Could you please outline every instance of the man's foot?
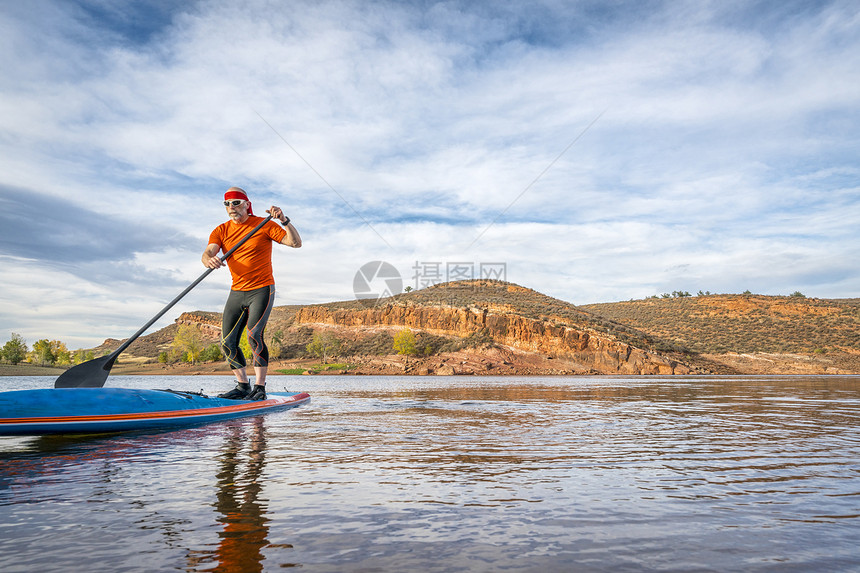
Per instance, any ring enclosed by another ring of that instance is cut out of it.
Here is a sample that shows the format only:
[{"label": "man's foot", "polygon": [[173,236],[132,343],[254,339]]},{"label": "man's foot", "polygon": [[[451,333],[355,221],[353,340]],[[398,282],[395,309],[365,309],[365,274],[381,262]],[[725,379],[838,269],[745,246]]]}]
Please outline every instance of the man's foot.
[{"label": "man's foot", "polygon": [[234,399],[248,399],[247,397],[251,392],[251,388],[249,383],[245,383],[239,382],[236,387],[232,390],[218,395],[219,398]]},{"label": "man's foot", "polygon": [[265,386],[258,385],[254,385],[253,390],[247,395],[245,399],[254,401],[265,400],[267,399],[266,395]]}]

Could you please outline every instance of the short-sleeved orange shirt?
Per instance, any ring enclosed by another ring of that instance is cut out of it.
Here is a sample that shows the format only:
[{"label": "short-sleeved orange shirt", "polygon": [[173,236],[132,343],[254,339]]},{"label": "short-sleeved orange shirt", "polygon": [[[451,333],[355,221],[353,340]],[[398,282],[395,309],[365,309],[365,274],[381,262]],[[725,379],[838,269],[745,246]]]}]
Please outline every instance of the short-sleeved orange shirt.
[{"label": "short-sleeved orange shirt", "polygon": [[[226,260],[232,276],[232,290],[247,291],[275,284],[271,259],[272,242],[280,243],[288,233],[273,221],[269,222]],[[251,215],[244,223],[240,224],[230,220],[215,228],[210,235],[209,244],[219,245],[222,252],[226,252],[255,228],[264,218]]]}]

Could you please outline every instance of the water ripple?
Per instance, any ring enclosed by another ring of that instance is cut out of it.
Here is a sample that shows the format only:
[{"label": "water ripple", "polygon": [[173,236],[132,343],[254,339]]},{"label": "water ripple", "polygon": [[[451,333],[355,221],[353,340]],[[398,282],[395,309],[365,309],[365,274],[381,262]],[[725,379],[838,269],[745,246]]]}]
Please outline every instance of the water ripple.
[{"label": "water ripple", "polygon": [[[0,439],[0,550],[6,571],[56,570],[137,571],[271,570],[299,566],[315,571],[372,570],[476,571],[771,570],[860,570],[853,539],[860,515],[860,380],[851,377],[475,379],[471,378],[273,377],[272,382],[312,392],[312,404],[292,411],[172,432],[71,438]],[[214,391],[224,387],[224,378],[162,379],[119,377],[120,384]]]}]

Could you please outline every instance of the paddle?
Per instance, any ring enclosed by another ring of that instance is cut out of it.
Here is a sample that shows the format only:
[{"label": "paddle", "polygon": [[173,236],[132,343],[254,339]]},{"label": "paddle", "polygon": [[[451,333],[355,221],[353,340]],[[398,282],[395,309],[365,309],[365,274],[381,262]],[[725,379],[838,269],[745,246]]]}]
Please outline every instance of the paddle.
[{"label": "paddle", "polygon": [[[118,356],[135,340],[215,269],[209,268],[206,271],[148,322],[111,354],[73,366],[57,378],[54,388],[74,388],[78,387],[93,388],[103,387],[110,371]],[[271,214],[258,225],[220,258],[223,263],[231,254],[248,240],[272,218]]]}]

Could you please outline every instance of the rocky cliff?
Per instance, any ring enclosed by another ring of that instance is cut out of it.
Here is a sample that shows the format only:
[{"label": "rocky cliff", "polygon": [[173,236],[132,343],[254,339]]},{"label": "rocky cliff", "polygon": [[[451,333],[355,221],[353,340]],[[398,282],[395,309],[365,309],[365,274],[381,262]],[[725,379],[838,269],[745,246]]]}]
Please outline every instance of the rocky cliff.
[{"label": "rocky cliff", "polygon": [[[605,374],[690,374],[694,369],[689,364],[656,351],[634,345],[608,333],[599,332],[582,319],[588,315],[574,309],[574,320],[559,314],[529,317],[516,304],[481,301],[481,293],[474,294],[472,304],[457,306],[442,303],[434,304],[416,297],[403,296],[374,306],[364,306],[353,304],[307,306],[296,312],[295,323],[310,326],[316,325],[352,329],[390,328],[395,329],[407,328],[445,336],[466,337],[478,334],[490,339],[497,344],[522,351],[541,354],[574,362],[580,371]],[[528,289],[503,283],[494,284],[489,280],[483,288],[502,290],[519,289],[518,295],[531,300]],[[544,306],[551,313],[552,305]]]},{"label": "rocky cliff", "polygon": [[192,312],[184,312],[175,320],[175,324],[180,325],[197,325],[201,331],[205,340],[220,340],[221,328],[221,316],[219,313],[198,311]]}]

